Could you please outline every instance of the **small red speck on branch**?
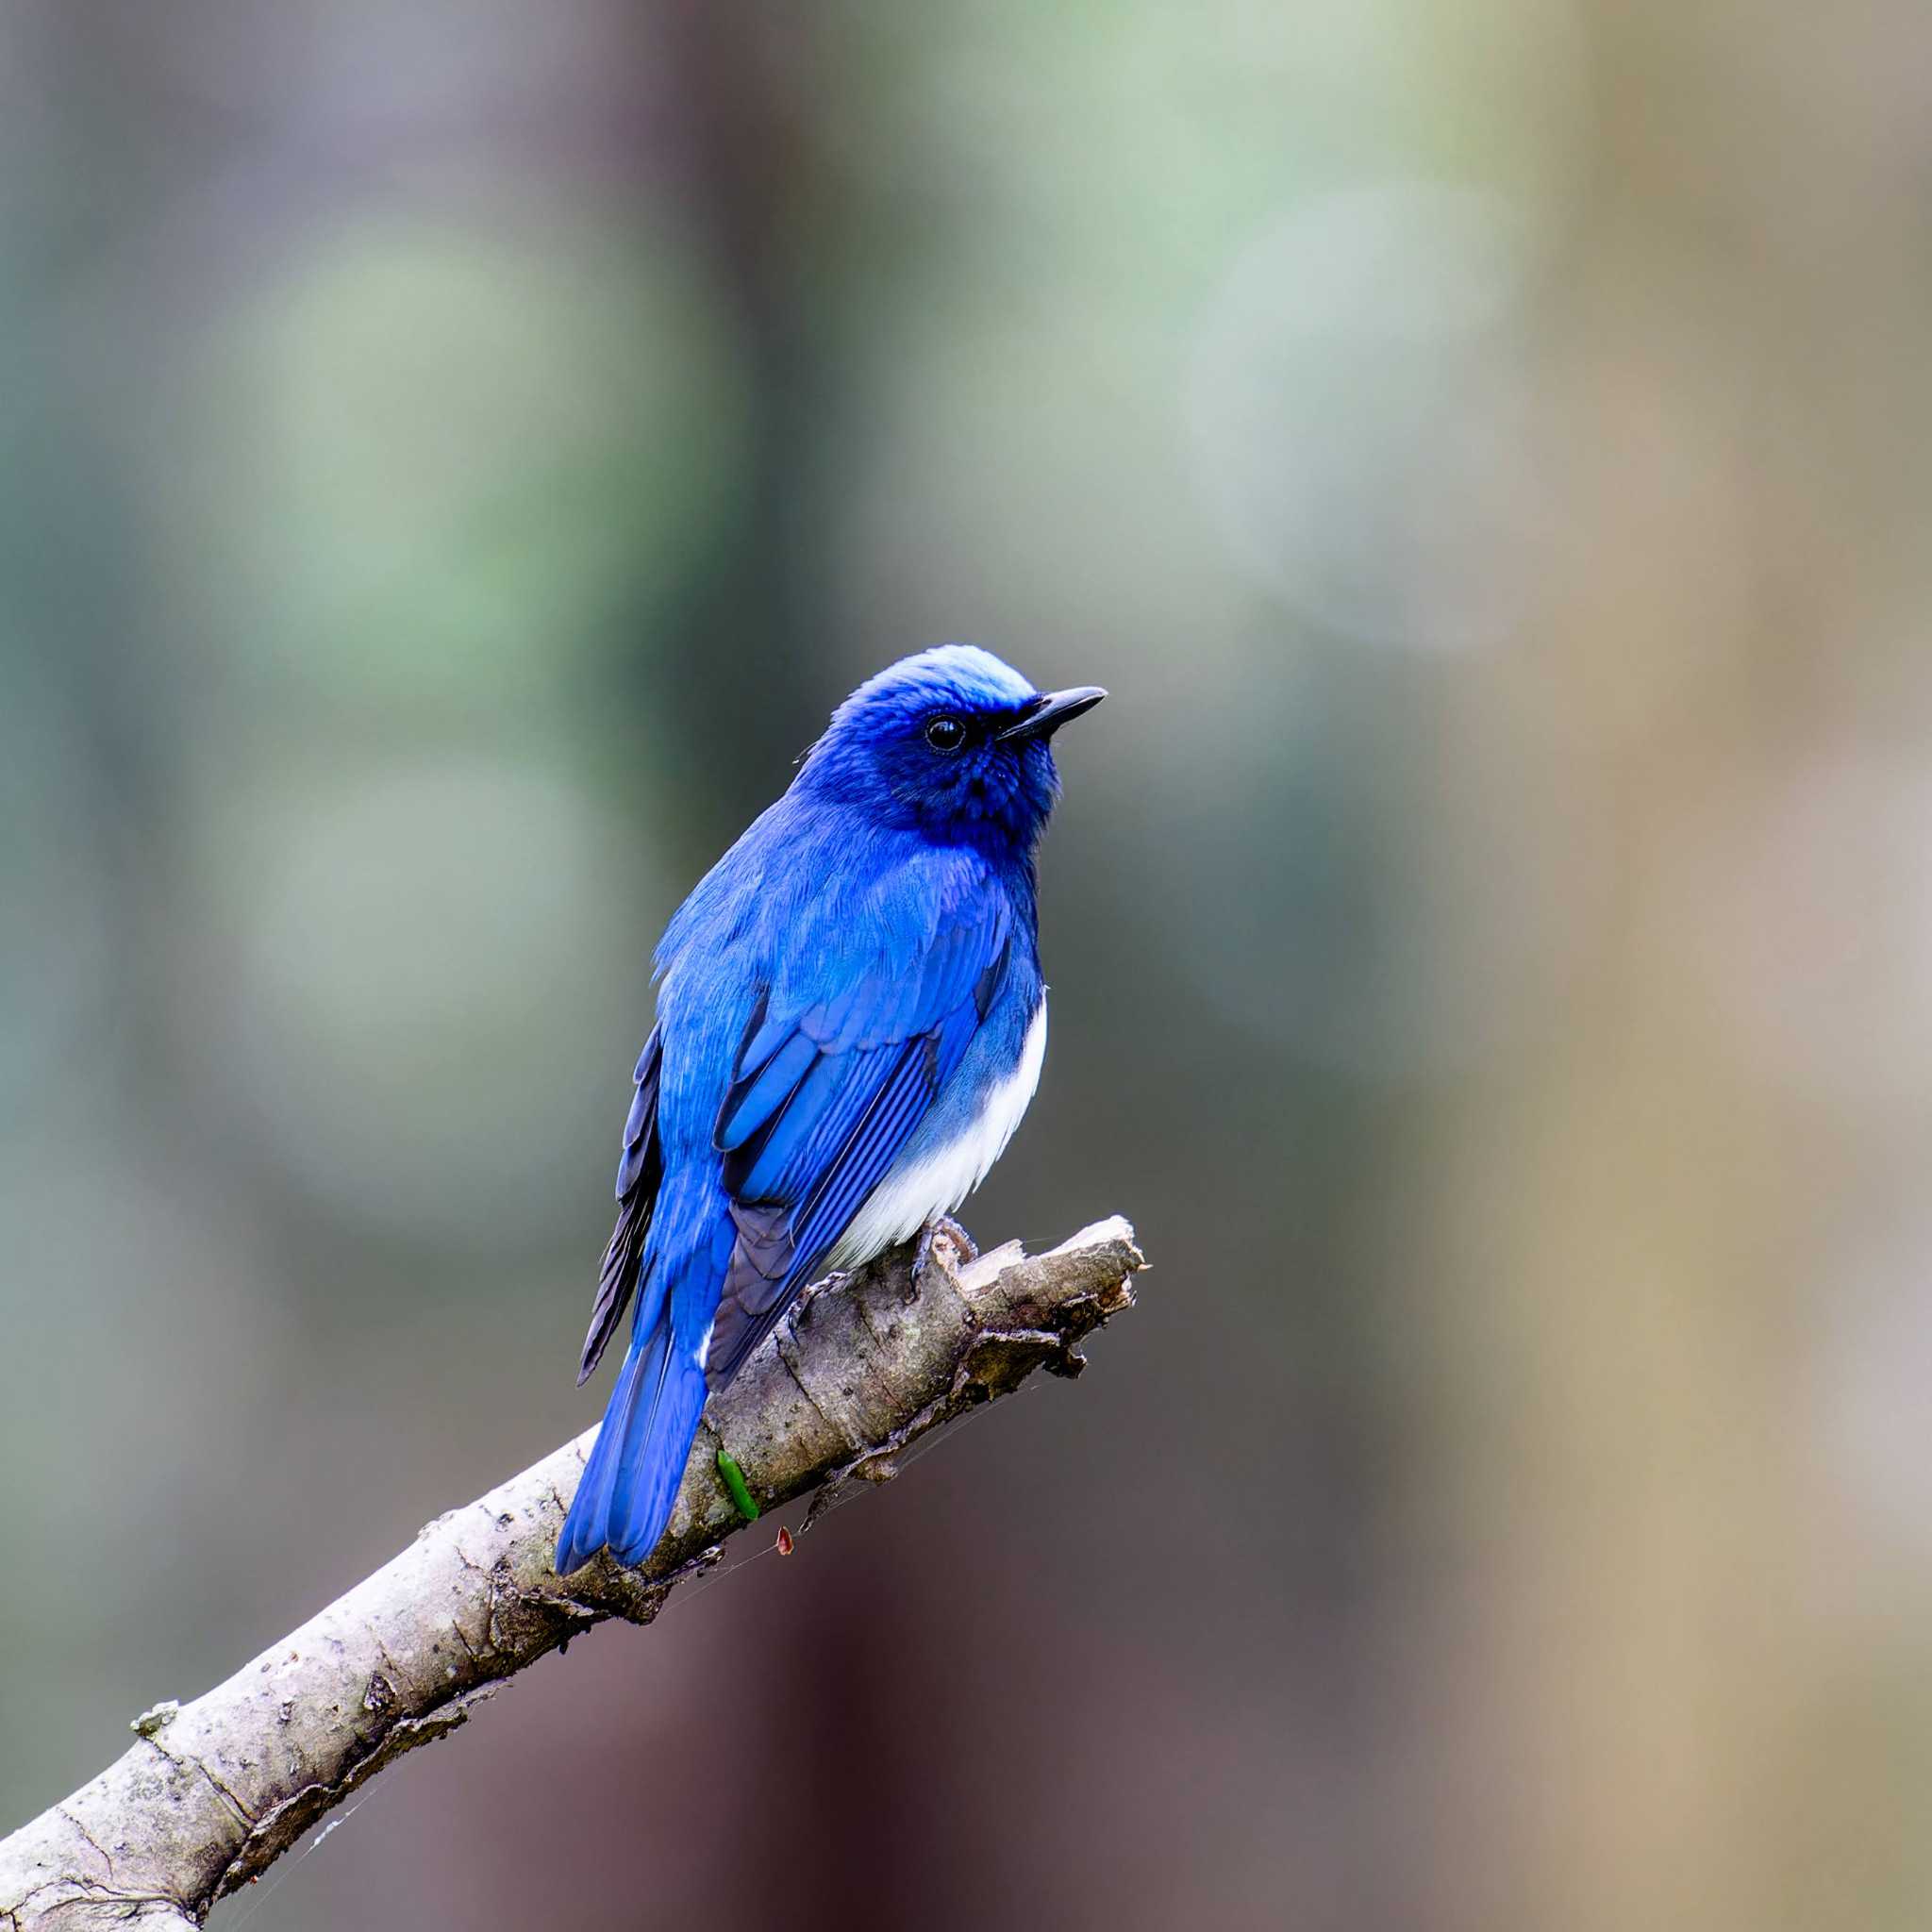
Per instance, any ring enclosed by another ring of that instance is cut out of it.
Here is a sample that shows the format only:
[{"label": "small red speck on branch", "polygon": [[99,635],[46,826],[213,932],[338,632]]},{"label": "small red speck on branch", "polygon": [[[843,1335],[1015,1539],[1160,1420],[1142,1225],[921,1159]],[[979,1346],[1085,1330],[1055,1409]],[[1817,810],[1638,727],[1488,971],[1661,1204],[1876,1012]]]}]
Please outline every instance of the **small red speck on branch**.
[{"label": "small red speck on branch", "polygon": [[789,1529],[781,1525],[777,1532],[775,1546],[778,1554],[782,1557],[789,1557],[793,1553],[794,1541]]}]

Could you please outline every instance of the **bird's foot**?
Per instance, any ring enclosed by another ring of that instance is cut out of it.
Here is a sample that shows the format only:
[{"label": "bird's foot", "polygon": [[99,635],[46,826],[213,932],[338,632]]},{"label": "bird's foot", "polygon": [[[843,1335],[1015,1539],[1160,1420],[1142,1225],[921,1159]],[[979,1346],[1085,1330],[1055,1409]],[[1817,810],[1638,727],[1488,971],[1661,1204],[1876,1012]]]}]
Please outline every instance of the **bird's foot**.
[{"label": "bird's foot", "polygon": [[853,1277],[850,1271],[836,1271],[802,1290],[789,1310],[789,1317],[794,1325],[820,1296],[839,1292],[846,1287]]},{"label": "bird's foot", "polygon": [[950,1274],[956,1277],[960,1267],[978,1258],[979,1251],[969,1232],[950,1214],[941,1214],[929,1221],[922,1231],[910,1273],[909,1291],[905,1298],[909,1303],[917,1298],[927,1270],[936,1260]]}]

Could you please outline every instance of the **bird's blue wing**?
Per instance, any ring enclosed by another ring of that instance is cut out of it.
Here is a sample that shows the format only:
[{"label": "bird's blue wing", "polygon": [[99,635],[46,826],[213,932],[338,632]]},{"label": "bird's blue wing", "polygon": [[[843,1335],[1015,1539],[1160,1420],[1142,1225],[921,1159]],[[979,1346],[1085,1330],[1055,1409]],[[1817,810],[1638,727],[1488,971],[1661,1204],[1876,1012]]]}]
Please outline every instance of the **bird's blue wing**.
[{"label": "bird's blue wing", "polygon": [[747,1025],[713,1135],[738,1234],[706,1361],[710,1385],[721,1388],[772,1326],[888,1172],[962,1058],[996,995],[1009,958],[1014,918],[1007,892],[979,874],[961,881],[942,876],[925,891],[894,880],[881,920],[858,923],[858,940],[834,948],[802,948],[807,969],[767,990]]},{"label": "bird's blue wing", "polygon": [[578,1380],[579,1387],[594,1370],[637,1287],[641,1259],[662,1174],[662,1151],[657,1129],[657,1111],[661,1063],[660,1029],[653,1028],[634,1072],[635,1091],[625,1126],[617,1182],[618,1218],[604,1258],[593,1311],[583,1351]]}]

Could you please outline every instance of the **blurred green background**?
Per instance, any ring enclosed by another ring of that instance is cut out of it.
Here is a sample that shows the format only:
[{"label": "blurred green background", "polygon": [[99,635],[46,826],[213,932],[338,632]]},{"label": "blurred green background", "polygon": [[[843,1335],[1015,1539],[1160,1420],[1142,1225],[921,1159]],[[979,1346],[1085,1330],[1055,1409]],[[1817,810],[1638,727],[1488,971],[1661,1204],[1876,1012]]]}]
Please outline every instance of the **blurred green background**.
[{"label": "blurred green background", "polygon": [[573,1381],[658,926],[858,678],[911,648],[969,638],[1047,683],[1105,682],[1114,701],[1063,742],[1068,796],[1043,858],[1055,1047],[1032,1121],[969,1215],[981,1237],[1050,1241],[1113,1209],[1136,1219],[1157,1268],[1078,1390],[1030,1392],[800,1546],[681,1595],[651,1633],[603,1632],[370,1788],[327,1843],[216,1913],[217,1932],[516,1925],[1914,1928],[1932,1913],[1932,14],[1892,0],[1831,9],[1583,0],[931,6],[19,0],[0,24],[0,1830],[51,1804],[125,1747],[134,1712],[207,1688],[459,1502],[595,1420]]}]

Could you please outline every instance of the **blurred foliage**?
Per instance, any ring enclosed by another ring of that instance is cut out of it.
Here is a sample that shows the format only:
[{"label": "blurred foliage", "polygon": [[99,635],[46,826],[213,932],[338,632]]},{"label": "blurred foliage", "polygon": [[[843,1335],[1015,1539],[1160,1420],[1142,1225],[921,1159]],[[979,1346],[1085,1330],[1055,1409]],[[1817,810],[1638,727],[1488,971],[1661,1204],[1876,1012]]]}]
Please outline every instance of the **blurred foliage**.
[{"label": "blurred foliage", "polygon": [[1138,1220],[1158,1269],[1075,1396],[1021,1405],[801,1545],[542,1670],[460,1740],[385,1775],[321,1852],[217,1915],[228,1927],[729,1924],[1917,1927],[1932,1899],[1919,1802],[1932,1757],[1931,1621],[1932,653],[1927,653],[1926,16],[1639,4],[855,6],[28,3],[0,29],[0,1255],[7,1561],[0,1591],[0,1829],[51,1802],[124,1745],[130,1715],[224,1674],[455,1502],[595,1418],[571,1380],[659,924],[857,679],[907,649],[961,637],[1115,700],[1066,744],[1067,801],[1043,860],[1055,1051],[1030,1124],[972,1213],[982,1236],[1051,1239],[1114,1208]]}]

